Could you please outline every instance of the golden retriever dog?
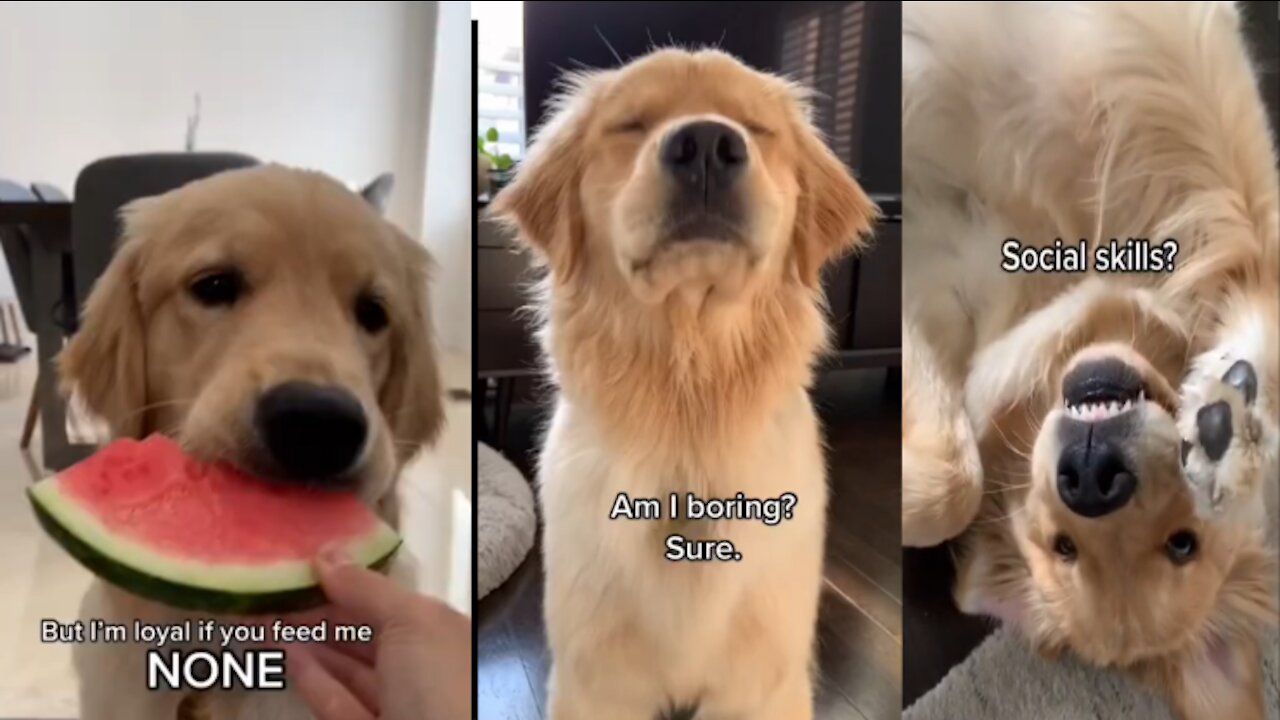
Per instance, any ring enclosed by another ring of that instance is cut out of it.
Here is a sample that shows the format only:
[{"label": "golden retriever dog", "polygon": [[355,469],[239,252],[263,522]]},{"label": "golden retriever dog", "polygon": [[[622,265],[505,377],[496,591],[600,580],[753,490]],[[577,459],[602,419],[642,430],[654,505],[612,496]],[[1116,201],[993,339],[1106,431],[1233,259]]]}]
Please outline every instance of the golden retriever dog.
[{"label": "golden retriever dog", "polygon": [[[824,262],[868,233],[877,210],[810,126],[804,93],[784,80],[754,71],[723,52],[665,49],[614,70],[575,75],[515,179],[495,200],[495,211],[513,224],[548,269],[540,297],[541,337],[559,393],[540,459],[540,499],[545,518],[546,620],[553,662],[549,691],[550,717],[556,720],[652,720],[656,717],[799,719],[812,717],[811,657],[821,578],[825,503],[825,476],[819,430],[806,390],[816,354],[826,341],[819,272]],[[691,493],[702,499],[777,498],[789,492],[797,497],[793,518],[772,526],[750,520],[673,519],[665,509],[660,520],[609,519],[618,497],[661,500]],[[703,541],[728,540],[738,556],[728,561],[667,560],[673,534],[693,542],[679,551],[706,558]]]},{"label": "golden retriever dog", "polygon": [[[1280,210],[1275,151],[1234,5],[1218,2],[904,3],[904,455],[903,538],[906,545],[927,546],[961,536],[956,601],[963,611],[995,616],[1016,627],[1046,655],[1069,651],[1097,666],[1120,669],[1164,692],[1182,719],[1263,717],[1258,634],[1276,622],[1275,504],[1280,436]],[[1087,239],[1089,252],[1134,238],[1177,242],[1174,266],[1157,272],[1004,272],[1003,246],[1010,237],[1037,249]]]},{"label": "golden retriever dog", "polygon": [[[157,197],[136,201],[124,210],[123,243],[86,301],[82,326],[60,356],[61,379],[121,438],[167,433],[200,459],[227,461],[270,482],[303,483],[355,494],[390,522],[396,523],[395,482],[399,468],[439,431],[444,412],[424,290],[429,259],[424,248],[391,226],[364,199],[321,174],[271,165],[221,173]],[[75,664],[81,679],[81,717],[87,720],[278,720],[311,717],[289,693],[213,693],[149,692],[145,686],[144,646],[89,644],[76,647]],[[141,599],[98,581],[85,598],[82,615],[132,626],[134,619],[164,625],[195,616]]]}]

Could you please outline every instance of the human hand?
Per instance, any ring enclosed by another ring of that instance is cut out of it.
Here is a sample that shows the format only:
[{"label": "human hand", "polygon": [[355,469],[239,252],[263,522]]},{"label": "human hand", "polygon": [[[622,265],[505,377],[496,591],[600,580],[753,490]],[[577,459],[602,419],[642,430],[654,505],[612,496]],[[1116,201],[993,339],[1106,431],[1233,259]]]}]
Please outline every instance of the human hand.
[{"label": "human hand", "polygon": [[333,643],[291,645],[287,658],[291,686],[319,720],[465,720],[471,718],[471,631],[469,619],[436,600],[406,590],[385,577],[357,565],[339,552],[322,553],[315,563],[322,587],[333,606],[328,610],[338,621],[370,625],[374,632],[373,643],[360,645]]}]

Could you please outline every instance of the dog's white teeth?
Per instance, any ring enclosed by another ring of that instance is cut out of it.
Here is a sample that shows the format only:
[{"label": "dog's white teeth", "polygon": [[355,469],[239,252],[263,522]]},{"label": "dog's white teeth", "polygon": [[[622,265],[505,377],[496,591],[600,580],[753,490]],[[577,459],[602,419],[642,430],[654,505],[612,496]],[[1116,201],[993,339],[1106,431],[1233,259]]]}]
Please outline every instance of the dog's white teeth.
[{"label": "dog's white teeth", "polygon": [[1133,408],[1136,402],[1140,402],[1142,398],[1140,397],[1136,400],[1132,399],[1088,402],[1077,404],[1071,404],[1064,401],[1064,409],[1066,414],[1073,418],[1089,421],[1108,419],[1119,415]]}]

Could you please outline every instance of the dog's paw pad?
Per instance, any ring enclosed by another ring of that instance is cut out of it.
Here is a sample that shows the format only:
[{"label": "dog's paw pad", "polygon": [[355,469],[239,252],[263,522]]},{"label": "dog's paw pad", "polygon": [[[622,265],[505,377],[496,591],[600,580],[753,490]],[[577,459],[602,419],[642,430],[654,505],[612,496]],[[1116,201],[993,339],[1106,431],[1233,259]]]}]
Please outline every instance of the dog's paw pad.
[{"label": "dog's paw pad", "polygon": [[1196,423],[1200,445],[1210,460],[1216,462],[1220,460],[1230,445],[1233,435],[1231,408],[1227,401],[1221,400],[1198,409],[1196,416]]}]

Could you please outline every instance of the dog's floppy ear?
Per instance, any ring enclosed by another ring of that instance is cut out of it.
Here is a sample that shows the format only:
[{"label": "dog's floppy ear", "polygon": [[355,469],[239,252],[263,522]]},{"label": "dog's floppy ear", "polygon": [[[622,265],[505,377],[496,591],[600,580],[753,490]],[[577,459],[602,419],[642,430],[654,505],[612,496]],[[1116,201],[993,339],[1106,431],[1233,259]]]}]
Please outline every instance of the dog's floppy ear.
[{"label": "dog's floppy ear", "polygon": [[557,283],[568,279],[576,269],[584,240],[578,191],[584,160],[582,138],[592,99],[593,90],[601,73],[575,75],[566,80],[566,88],[552,104],[552,117],[539,130],[530,144],[526,158],[519,163],[514,180],[495,197],[490,209],[494,216],[505,221],[516,229],[522,242],[529,246],[547,262]]},{"label": "dog's floppy ear", "polygon": [[387,378],[379,394],[379,402],[389,422],[395,441],[398,462],[403,465],[423,446],[434,441],[442,428],[444,416],[442,391],[427,296],[431,260],[424,246],[397,230],[392,229],[404,263],[404,277],[410,310],[408,319],[394,328],[390,365]]},{"label": "dog's floppy ear", "polygon": [[147,217],[155,200],[148,199],[133,202],[123,210],[124,233],[119,248],[103,274],[97,279],[84,305],[79,329],[59,355],[58,365],[63,393],[78,392],[90,410],[105,421],[115,437],[141,438],[153,430],[147,410],[145,325],[137,288],[141,251],[149,223]]},{"label": "dog's floppy ear", "polygon": [[799,188],[793,245],[796,268],[802,282],[815,289],[819,286],[821,268],[830,259],[840,253],[861,245],[865,236],[869,235],[879,211],[862,189],[853,179],[844,165],[824,143],[807,119],[797,117],[797,177]]},{"label": "dog's floppy ear", "polygon": [[1249,549],[1235,559],[1220,591],[1214,611],[1205,625],[1204,637],[1173,671],[1177,674],[1166,683],[1174,688],[1174,701],[1183,717],[1263,718],[1263,708],[1261,648],[1257,638],[1276,625],[1276,603],[1274,590],[1277,579],[1276,559],[1271,550]]}]

